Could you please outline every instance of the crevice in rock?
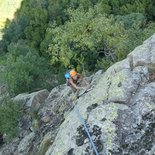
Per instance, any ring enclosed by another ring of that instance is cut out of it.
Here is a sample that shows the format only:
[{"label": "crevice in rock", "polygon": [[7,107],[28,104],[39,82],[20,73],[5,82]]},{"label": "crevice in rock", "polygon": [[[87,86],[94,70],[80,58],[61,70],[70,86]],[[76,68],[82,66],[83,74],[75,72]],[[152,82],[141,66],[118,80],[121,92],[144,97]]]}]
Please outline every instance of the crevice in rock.
[{"label": "crevice in rock", "polygon": [[115,100],[114,102],[113,100],[113,103],[120,104],[125,104],[127,103],[123,101],[119,101]]},{"label": "crevice in rock", "polygon": [[90,112],[98,106],[98,104],[96,103],[94,104],[93,104],[87,107],[87,112],[89,113]]},{"label": "crevice in rock", "polygon": [[[131,96],[129,101],[127,102],[130,103],[130,107],[131,107],[137,103],[131,103],[132,98],[139,92],[139,90],[147,84],[149,80],[147,76],[142,72],[140,74],[140,82],[138,83],[136,83],[136,88],[132,93],[131,91]],[[146,79],[146,82],[143,81],[145,81]],[[145,80],[144,79],[145,77]]]},{"label": "crevice in rock", "polygon": [[111,85],[112,84],[111,81],[110,82],[108,78],[107,83],[108,83],[107,94],[106,100],[109,100],[109,93]]},{"label": "crevice in rock", "polygon": [[132,72],[134,68],[133,65],[133,56],[131,54],[128,58],[130,67],[130,69]]},{"label": "crevice in rock", "polygon": [[3,136],[0,132],[0,146],[4,144]]},{"label": "crevice in rock", "polygon": [[103,122],[107,120],[106,118],[102,118],[103,119],[99,120]]},{"label": "crevice in rock", "polygon": [[155,82],[155,71],[150,71],[149,74],[149,82]]},{"label": "crevice in rock", "polygon": [[155,73],[150,73],[150,82],[154,82],[155,80]]},{"label": "crevice in rock", "polygon": [[76,155],[74,153],[74,149],[72,147],[67,153],[67,155]]}]

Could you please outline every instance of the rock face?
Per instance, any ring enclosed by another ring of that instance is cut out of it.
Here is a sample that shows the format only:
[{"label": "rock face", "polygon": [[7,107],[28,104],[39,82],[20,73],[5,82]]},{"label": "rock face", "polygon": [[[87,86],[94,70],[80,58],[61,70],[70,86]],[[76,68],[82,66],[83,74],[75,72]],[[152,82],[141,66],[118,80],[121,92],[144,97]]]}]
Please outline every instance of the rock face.
[{"label": "rock face", "polygon": [[154,35],[147,40],[140,46],[130,53],[126,59],[113,65],[103,74],[93,90],[77,100],[75,108],[72,110],[61,125],[54,142],[45,154],[48,155],[54,155],[59,154],[64,155],[68,154],[76,155],[85,154],[94,155],[93,150],[90,144],[84,128],[80,123],[76,109],[78,108],[88,127],[98,151],[100,154],[109,153],[116,155],[125,155],[129,154],[136,155],[151,155],[155,154],[155,109],[155,80],[150,78],[151,73],[155,71],[155,35]]},{"label": "rock face", "polygon": [[[73,102],[71,89],[65,85],[63,85],[56,87],[49,93],[45,90],[38,92],[26,95],[24,102],[27,107],[35,107],[37,117],[31,115],[23,117],[20,126],[21,129],[18,138],[14,139],[11,143],[3,145],[3,146],[0,150],[0,154],[7,155],[11,154],[15,155],[19,154],[24,155],[93,155],[95,154],[83,125],[81,123],[81,119],[84,120],[96,147],[100,155],[104,154],[119,155],[155,155],[155,75],[155,35],[154,35],[128,55],[127,58],[113,65],[105,72],[99,71],[90,77],[90,82],[93,87],[92,90],[82,95],[80,98]],[[42,94],[43,102],[34,96],[39,96],[36,94]],[[16,99],[23,98],[21,95],[16,97]]]}]

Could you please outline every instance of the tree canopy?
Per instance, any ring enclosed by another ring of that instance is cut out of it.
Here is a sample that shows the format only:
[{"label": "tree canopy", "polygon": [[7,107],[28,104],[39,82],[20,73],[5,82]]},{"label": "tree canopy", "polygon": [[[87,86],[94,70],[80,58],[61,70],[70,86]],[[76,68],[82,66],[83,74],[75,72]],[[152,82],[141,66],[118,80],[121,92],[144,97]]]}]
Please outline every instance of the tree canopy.
[{"label": "tree canopy", "polygon": [[12,93],[16,94],[21,92],[28,91],[39,87],[43,88],[51,87],[64,82],[63,73],[67,67],[71,67],[75,68],[79,71],[82,71],[82,66],[84,66],[86,71],[93,72],[100,68],[105,70],[114,63],[125,58],[127,54],[140,44],[155,31],[154,21],[155,19],[155,2],[152,0],[139,0],[135,1],[131,0],[78,0],[23,0],[21,7],[15,14],[15,18],[11,21],[7,21],[5,29],[3,30],[4,34],[3,38],[0,42],[0,47],[1,59],[5,60],[0,62],[7,67],[7,72],[5,79]]}]

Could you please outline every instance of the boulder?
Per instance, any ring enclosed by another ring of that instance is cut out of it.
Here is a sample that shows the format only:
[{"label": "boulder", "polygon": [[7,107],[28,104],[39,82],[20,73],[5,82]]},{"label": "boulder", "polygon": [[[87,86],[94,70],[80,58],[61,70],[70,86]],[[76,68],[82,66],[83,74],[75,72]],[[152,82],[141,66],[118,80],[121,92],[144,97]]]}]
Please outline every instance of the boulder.
[{"label": "boulder", "polygon": [[143,66],[154,67],[155,69],[155,35],[152,35],[150,38],[145,41],[144,41],[143,45],[136,47],[128,56],[129,60],[130,59],[133,66],[134,67],[139,66]]},{"label": "boulder", "polygon": [[30,94],[26,93],[20,94],[15,97],[14,100],[18,101],[22,101],[24,107],[26,108],[30,108],[34,111],[38,111],[41,105],[45,103],[45,101],[49,94],[48,90],[44,89],[45,90],[39,90],[41,91],[34,92]]}]

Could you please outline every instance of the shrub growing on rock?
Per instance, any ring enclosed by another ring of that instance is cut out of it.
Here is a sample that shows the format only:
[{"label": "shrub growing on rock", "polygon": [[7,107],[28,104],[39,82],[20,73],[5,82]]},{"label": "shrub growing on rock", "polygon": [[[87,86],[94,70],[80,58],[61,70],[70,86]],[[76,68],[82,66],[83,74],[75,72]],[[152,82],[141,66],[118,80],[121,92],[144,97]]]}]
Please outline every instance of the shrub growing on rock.
[{"label": "shrub growing on rock", "polygon": [[10,140],[16,136],[18,131],[18,125],[19,119],[20,119],[22,115],[21,111],[21,107],[20,104],[12,100],[8,97],[6,97],[1,101],[0,106],[0,133],[4,134],[4,132],[7,136],[7,140]]}]

